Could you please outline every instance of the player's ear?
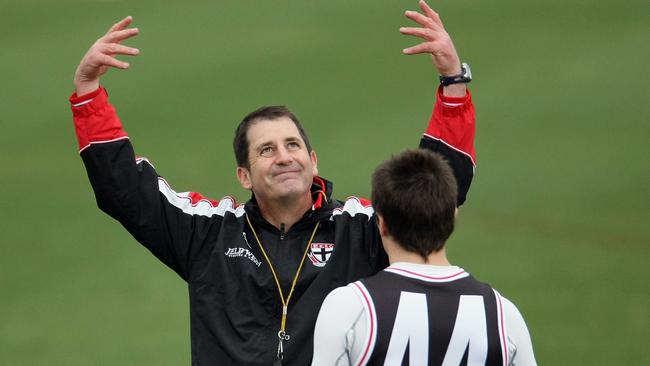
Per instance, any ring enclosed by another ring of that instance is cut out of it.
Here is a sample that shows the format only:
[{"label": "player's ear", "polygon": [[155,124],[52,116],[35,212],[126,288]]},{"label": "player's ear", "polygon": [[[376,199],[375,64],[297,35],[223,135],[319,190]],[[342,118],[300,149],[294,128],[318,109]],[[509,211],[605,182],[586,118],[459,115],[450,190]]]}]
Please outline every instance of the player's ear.
[{"label": "player's ear", "polygon": [[376,214],[377,219],[377,223],[380,235],[383,237],[388,236],[390,235],[385,225],[385,223],[382,216],[380,214]]},{"label": "player's ear", "polygon": [[457,206],[455,209],[454,216],[454,220],[456,220],[458,216],[459,212],[459,208]]},{"label": "player's ear", "polygon": [[250,178],[250,172],[247,168],[241,167],[237,167],[236,175],[239,182],[243,189],[250,190],[252,189],[252,182]]},{"label": "player's ear", "polygon": [[318,174],[317,161],[318,163],[317,155],[314,149],[310,153],[310,157],[312,164],[312,172],[313,176],[317,176]]}]

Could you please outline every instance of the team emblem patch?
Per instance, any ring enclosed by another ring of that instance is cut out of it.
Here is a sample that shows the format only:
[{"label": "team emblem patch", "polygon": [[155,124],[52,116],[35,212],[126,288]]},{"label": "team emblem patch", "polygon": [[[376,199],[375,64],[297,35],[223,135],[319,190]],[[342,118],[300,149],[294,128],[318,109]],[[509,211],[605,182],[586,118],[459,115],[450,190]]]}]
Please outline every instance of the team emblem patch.
[{"label": "team emblem patch", "polygon": [[328,243],[312,243],[308,256],[312,263],[314,265],[318,267],[324,267],[327,261],[330,257],[334,249],[334,244]]}]

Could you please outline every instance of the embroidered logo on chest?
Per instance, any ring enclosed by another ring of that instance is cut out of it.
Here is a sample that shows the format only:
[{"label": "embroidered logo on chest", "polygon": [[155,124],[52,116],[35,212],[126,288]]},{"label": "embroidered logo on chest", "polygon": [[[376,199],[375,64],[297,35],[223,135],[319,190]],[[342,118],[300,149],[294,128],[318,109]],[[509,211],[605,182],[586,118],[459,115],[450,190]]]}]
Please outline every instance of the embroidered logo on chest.
[{"label": "embroidered logo on chest", "polygon": [[312,243],[310,249],[308,256],[314,266],[319,267],[324,267],[331,255],[334,250],[334,244],[330,243]]}]

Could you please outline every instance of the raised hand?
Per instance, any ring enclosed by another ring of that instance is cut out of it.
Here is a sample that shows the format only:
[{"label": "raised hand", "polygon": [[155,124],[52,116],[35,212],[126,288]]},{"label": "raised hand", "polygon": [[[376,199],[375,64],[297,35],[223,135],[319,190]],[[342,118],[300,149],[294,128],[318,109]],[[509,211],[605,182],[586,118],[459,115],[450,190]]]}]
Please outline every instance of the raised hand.
[{"label": "raised hand", "polygon": [[117,59],[116,55],[126,55],[135,56],[139,54],[139,49],[122,45],[121,42],[135,36],[139,33],[139,28],[127,28],[133,20],[130,15],[112,26],[105,35],[98,39],[89,49],[80,62],[76,70],[74,79],[77,95],[81,95],[86,94],[95,90],[99,87],[99,79],[109,68],[126,69],[130,67],[129,63]]},{"label": "raised hand", "polygon": [[440,74],[446,76],[453,76],[461,73],[461,63],[451,38],[446,31],[438,13],[431,9],[424,0],[419,0],[419,6],[423,14],[416,11],[406,11],[405,16],[419,24],[422,27],[401,27],[400,32],[405,35],[410,35],[422,38],[424,42],[408,48],[404,49],[403,53],[408,55],[426,53],[431,54],[433,62]]}]

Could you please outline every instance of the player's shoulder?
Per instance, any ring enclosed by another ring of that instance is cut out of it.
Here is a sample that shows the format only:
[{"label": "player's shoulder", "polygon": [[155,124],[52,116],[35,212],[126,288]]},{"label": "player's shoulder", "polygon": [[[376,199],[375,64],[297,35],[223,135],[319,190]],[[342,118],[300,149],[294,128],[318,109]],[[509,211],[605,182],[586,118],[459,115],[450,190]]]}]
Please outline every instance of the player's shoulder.
[{"label": "player's shoulder", "polygon": [[498,297],[502,308],[503,316],[503,321],[505,324],[505,332],[507,336],[508,346],[508,351],[516,365],[526,365],[535,366],[536,362],[529,330],[521,312],[515,304],[507,298],[499,294],[498,291],[494,290]]},{"label": "player's shoulder", "polygon": [[496,290],[494,290],[501,308],[505,324],[511,334],[514,332],[518,333],[524,330],[527,335],[528,331],[527,328],[526,323],[522,314],[517,306],[510,300],[502,295]]},{"label": "player's shoulder", "polygon": [[323,323],[334,322],[344,324],[352,324],[357,317],[364,309],[363,305],[357,294],[353,283],[346,286],[339,287],[331,291],[326,297],[321,306],[318,323]]},{"label": "player's shoulder", "polygon": [[493,290],[499,301],[504,312],[504,314],[510,314],[516,316],[521,317],[521,314],[519,310],[515,304],[511,300],[504,296],[498,291],[494,288]]},{"label": "player's shoulder", "polygon": [[336,288],[329,293],[324,300],[323,305],[328,304],[331,306],[350,306],[359,303],[355,282],[350,284]]}]

